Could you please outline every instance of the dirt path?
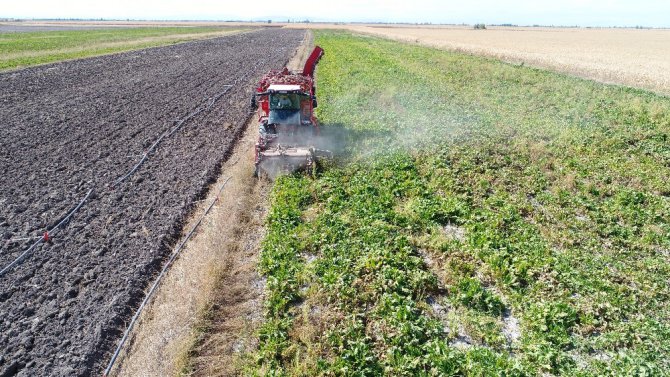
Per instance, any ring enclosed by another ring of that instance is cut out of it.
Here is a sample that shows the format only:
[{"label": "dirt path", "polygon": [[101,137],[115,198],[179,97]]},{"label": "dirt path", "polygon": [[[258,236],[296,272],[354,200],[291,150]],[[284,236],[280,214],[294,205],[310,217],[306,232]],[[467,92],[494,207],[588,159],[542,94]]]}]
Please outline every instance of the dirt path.
[{"label": "dirt path", "polygon": [[[257,121],[252,117],[227,163],[222,167],[220,176],[214,187],[218,187],[227,182],[215,208],[207,217],[198,234],[191,239],[162,284],[153,302],[138,324],[127,354],[122,357],[117,375],[130,376],[173,375],[179,372],[200,375],[236,375],[237,360],[242,353],[255,345],[254,330],[262,318],[262,298],[264,282],[255,270],[261,242],[265,233],[264,224],[271,184],[253,179],[253,146],[257,138]],[[309,32],[288,66],[296,71],[308,56],[312,40]],[[202,202],[202,208],[213,200],[215,193]],[[200,207],[195,216],[203,211]]]}]

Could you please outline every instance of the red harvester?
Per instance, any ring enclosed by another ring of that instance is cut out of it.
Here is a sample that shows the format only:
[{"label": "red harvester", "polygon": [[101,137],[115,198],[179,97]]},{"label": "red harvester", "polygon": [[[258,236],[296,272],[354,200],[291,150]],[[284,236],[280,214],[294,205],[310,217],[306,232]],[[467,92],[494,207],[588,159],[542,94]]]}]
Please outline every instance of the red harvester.
[{"label": "red harvester", "polygon": [[330,151],[315,149],[314,142],[319,133],[318,123],[313,111],[317,106],[314,75],[315,67],[323,55],[324,50],[317,45],[306,62],[302,72],[291,72],[287,69],[270,71],[260,81],[252,100],[252,106],[258,106],[259,137],[255,147],[255,176],[265,175],[272,177],[278,174],[301,170],[314,171],[318,157],[331,157]]}]

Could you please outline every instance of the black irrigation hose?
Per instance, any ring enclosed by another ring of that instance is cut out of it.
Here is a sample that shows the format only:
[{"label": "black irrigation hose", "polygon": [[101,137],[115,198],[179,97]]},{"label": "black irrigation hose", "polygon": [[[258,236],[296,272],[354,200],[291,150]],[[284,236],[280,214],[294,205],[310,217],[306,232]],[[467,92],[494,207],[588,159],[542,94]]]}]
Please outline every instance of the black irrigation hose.
[{"label": "black irrigation hose", "polygon": [[[166,130],[151,146],[144,154],[139,162],[127,173],[113,183],[113,187],[122,182],[129,177],[148,159],[149,155],[161,142],[166,136],[171,136],[177,131],[189,120],[200,113],[209,109],[226,93],[235,85],[222,85],[228,87],[223,91],[208,99],[206,106],[201,106],[196,110],[178,121],[176,125],[170,130]],[[40,243],[48,241],[50,235],[67,222],[75,212],[77,212],[84,203],[89,197],[94,189],[90,189],[83,200],[72,210],[55,226],[51,229],[42,237],[36,241],[27,249],[20,254],[16,259],[0,270],[0,278],[8,272],[14,267],[22,262]]]},{"label": "black irrigation hose", "polygon": [[249,77],[254,74],[257,68],[266,61],[260,60],[251,69],[250,74],[239,77],[233,84],[224,85],[222,86],[228,87],[223,91],[209,98],[206,106],[202,106],[178,121],[173,129],[169,131],[166,130],[149,148],[143,155],[141,159],[126,174],[120,177],[113,183],[112,187],[115,187],[124,181],[136,172],[143,163],[147,160],[149,156],[162,141],[167,136],[172,136],[185,123],[192,118],[204,111],[208,110],[226,93],[234,86],[244,79]]},{"label": "black irrigation hose", "polygon": [[36,246],[43,242],[47,242],[50,236],[57,231],[60,227],[65,225],[76,212],[82,207],[84,203],[90,196],[94,189],[89,189],[85,197],[81,200],[77,206],[67,213],[65,217],[47,232],[44,237],[42,237],[34,243],[20,255],[12,262],[3,268],[0,272],[0,278],[15,266],[22,262],[33,250]]},{"label": "black irrigation hose", "polygon": [[[219,189],[215,198],[206,209],[200,218],[177,247],[168,261],[161,271],[142,303],[131,320],[108,365],[103,375],[107,377],[127,340],[132,329],[142,311],[153,295],[163,277],[181,251],[185,244],[191,237],[204,218],[210,211],[218,200],[218,198],[231,177],[228,177]],[[248,75],[240,76],[233,84],[227,85],[226,89],[214,96],[209,98],[206,106],[202,106],[178,121],[172,129],[163,133],[151,146],[143,155],[139,162],[127,173],[123,176],[119,178],[113,183],[113,187],[121,183],[137,171],[142,164],[148,159],[149,155],[162,141],[166,136],[171,136],[189,120],[200,113],[209,109],[226,93],[235,85],[244,79],[248,79],[264,61],[260,60],[254,65]],[[93,192],[93,188],[90,188],[86,195],[77,206],[73,209],[41,238],[34,243],[17,258],[12,262],[0,271],[0,278],[14,267],[20,263],[42,242],[47,242],[50,235],[54,233],[61,227],[65,225],[71,218],[83,205]]]},{"label": "black irrigation hose", "polygon": [[186,243],[190,238],[217,201],[227,183],[233,177],[231,176],[226,179],[219,189],[214,199],[205,210],[199,219],[176,248],[168,261],[163,268],[150,289],[128,325],[108,365],[103,374],[104,377],[108,376],[112,369],[121,351],[141,313],[152,297],[167,271],[181,251]]},{"label": "black irrigation hose", "polygon": [[182,127],[183,124],[192,118],[204,111],[208,110],[226,93],[234,86],[232,85],[223,85],[228,88],[214,96],[209,98],[206,106],[201,106],[183,118],[177,121],[176,125],[170,130],[166,130],[149,148],[143,155],[139,162],[129,171],[124,175],[117,179],[113,184],[114,187],[121,183],[135,173],[143,163],[147,160],[149,156],[162,141],[166,136],[171,136]]}]

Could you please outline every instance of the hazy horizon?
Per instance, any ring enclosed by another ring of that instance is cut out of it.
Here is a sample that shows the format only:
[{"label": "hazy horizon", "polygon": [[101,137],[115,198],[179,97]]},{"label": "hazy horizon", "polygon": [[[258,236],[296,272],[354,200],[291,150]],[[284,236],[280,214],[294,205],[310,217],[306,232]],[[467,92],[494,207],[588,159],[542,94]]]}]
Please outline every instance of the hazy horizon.
[{"label": "hazy horizon", "polygon": [[81,0],[64,1],[26,0],[5,5],[0,12],[0,18],[33,19],[57,19],[179,21],[258,21],[271,20],[275,22],[297,21],[324,22],[417,23],[448,24],[472,24],[476,23],[499,24],[560,26],[627,27],[643,26],[648,27],[670,27],[670,2],[655,0],[642,0],[637,2],[622,0],[567,0],[560,3],[543,1],[515,0],[499,1],[483,0],[473,4],[465,4],[457,1],[419,0],[411,2],[394,0],[386,1],[379,0],[365,1],[342,0],[336,3],[318,3],[307,7],[305,3],[292,0],[280,1],[258,0],[251,2],[233,2],[206,0],[198,0],[189,2],[152,0],[141,2],[126,0],[119,0],[113,3],[98,3]]},{"label": "hazy horizon", "polygon": [[[463,22],[458,23],[436,22],[418,22],[400,21],[396,22],[384,21],[340,21],[336,20],[292,19],[284,17],[263,17],[251,19],[176,19],[140,18],[84,18],[64,17],[24,18],[6,17],[0,16],[0,22],[56,21],[107,22],[154,22],[177,23],[251,23],[304,24],[308,23],[321,24],[368,24],[391,25],[415,25],[419,26],[423,25],[444,26],[469,26],[480,24],[480,22]],[[502,27],[545,27],[549,28],[553,27],[558,28],[633,28],[656,29],[670,29],[670,26],[627,25],[609,25],[605,26],[583,25],[573,25],[541,24],[537,23],[529,24],[519,24],[506,22],[500,23],[485,23],[481,22],[482,24],[493,27],[497,26]]]}]

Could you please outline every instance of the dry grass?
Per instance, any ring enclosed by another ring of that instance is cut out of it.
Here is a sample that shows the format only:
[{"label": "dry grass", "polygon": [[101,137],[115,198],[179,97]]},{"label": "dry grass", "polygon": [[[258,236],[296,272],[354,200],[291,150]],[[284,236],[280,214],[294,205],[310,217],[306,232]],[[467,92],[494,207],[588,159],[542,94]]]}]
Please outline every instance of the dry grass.
[{"label": "dry grass", "polygon": [[670,94],[670,30],[664,29],[652,30],[618,29],[534,28],[490,27],[486,30],[474,30],[469,27],[426,27],[366,25],[322,25],[291,24],[290,27],[337,28],[409,42],[418,43],[435,47],[492,57],[506,61],[551,69],[570,74],[609,83],[615,83],[647,89],[665,94]]},{"label": "dry grass", "polygon": [[[237,199],[241,206],[239,211],[229,218],[229,224],[211,229],[208,233],[213,235],[229,233],[225,267],[209,279],[214,288],[206,293],[207,300],[201,308],[194,326],[189,346],[177,359],[177,371],[181,374],[209,376],[232,376],[238,374],[238,358],[255,346],[256,339],[253,335],[262,318],[262,298],[264,283],[256,271],[260,242],[264,235],[264,220],[267,207],[267,199],[266,195],[269,190],[266,184],[260,183],[256,184],[250,174],[251,170],[243,172],[234,172],[239,176],[245,177],[246,189],[242,187],[241,194]],[[247,167],[254,167],[251,162]]]}]

